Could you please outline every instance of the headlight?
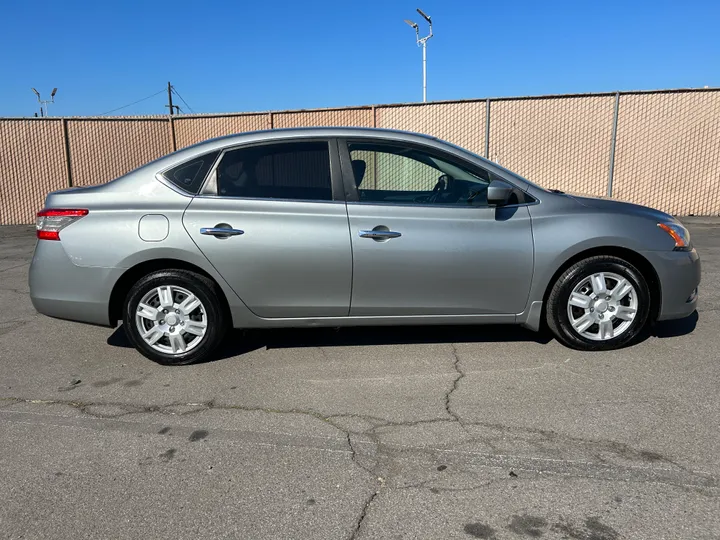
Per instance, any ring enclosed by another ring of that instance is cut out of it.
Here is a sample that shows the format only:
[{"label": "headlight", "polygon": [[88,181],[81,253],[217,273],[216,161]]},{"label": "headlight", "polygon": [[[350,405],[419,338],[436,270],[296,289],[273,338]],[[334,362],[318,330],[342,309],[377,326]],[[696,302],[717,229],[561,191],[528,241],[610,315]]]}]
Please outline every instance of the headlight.
[{"label": "headlight", "polygon": [[692,249],[689,231],[679,223],[675,222],[663,222],[656,225],[669,235],[674,240],[675,244],[674,250],[679,251],[688,251]]}]

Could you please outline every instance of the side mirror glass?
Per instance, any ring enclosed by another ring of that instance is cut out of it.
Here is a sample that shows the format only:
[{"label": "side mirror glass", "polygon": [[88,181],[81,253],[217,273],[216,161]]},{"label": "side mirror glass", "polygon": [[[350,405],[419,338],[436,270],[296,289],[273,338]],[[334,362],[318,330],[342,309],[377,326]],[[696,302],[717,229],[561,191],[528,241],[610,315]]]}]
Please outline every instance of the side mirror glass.
[{"label": "side mirror glass", "polygon": [[488,186],[487,191],[487,199],[488,205],[495,206],[503,206],[507,204],[513,192],[514,188],[513,186],[501,180],[492,180]]}]

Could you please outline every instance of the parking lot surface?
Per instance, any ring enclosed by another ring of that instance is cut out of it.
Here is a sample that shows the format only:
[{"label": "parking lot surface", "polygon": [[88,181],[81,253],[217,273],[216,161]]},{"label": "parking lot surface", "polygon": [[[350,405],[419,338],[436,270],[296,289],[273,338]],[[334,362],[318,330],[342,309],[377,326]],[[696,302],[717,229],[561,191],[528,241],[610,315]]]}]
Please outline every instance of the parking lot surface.
[{"label": "parking lot surface", "polygon": [[688,223],[704,266],[698,313],[686,320],[660,324],[644,341],[628,349],[604,353],[571,351],[548,337],[513,327],[384,328],[233,331],[219,360],[200,365],[172,368],[157,366],[130,348],[121,330],[82,325],[36,315],[28,296],[27,271],[35,241],[32,229],[23,226],[0,229],[0,538],[247,538],[385,538],[578,539],[662,538],[720,539],[720,220],[689,218]]}]

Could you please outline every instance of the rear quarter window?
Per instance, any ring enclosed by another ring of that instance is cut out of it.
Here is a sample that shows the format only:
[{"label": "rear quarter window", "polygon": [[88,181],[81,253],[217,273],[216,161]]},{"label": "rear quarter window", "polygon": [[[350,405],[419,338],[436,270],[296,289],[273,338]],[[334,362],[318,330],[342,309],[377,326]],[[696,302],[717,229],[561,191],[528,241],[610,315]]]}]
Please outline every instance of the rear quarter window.
[{"label": "rear quarter window", "polygon": [[164,172],[163,175],[168,181],[183,191],[194,195],[198,193],[208,173],[220,152],[221,151],[215,151],[182,163]]}]

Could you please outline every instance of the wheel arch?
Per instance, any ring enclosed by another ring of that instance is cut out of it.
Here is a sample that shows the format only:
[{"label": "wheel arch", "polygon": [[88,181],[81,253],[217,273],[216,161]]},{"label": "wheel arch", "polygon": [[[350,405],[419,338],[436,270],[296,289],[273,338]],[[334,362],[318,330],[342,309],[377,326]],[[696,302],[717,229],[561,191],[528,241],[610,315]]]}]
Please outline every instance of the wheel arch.
[{"label": "wheel arch", "polygon": [[122,317],[123,303],[129,291],[136,282],[144,276],[155,271],[176,269],[190,271],[201,275],[212,281],[216,288],[217,295],[221,302],[221,306],[229,320],[232,320],[232,313],[226,296],[222,288],[214,277],[197,265],[179,259],[163,258],[143,261],[127,269],[116,282],[112,290],[108,306],[109,324],[114,327]]},{"label": "wheel arch", "polygon": [[595,256],[614,256],[625,260],[637,268],[645,278],[650,290],[651,303],[648,319],[651,324],[657,320],[662,303],[662,290],[659,276],[650,261],[638,252],[631,249],[617,246],[598,246],[578,252],[563,262],[552,276],[545,286],[543,297],[543,310],[541,321],[545,320],[548,298],[556,281],[565,270],[580,261]]}]

